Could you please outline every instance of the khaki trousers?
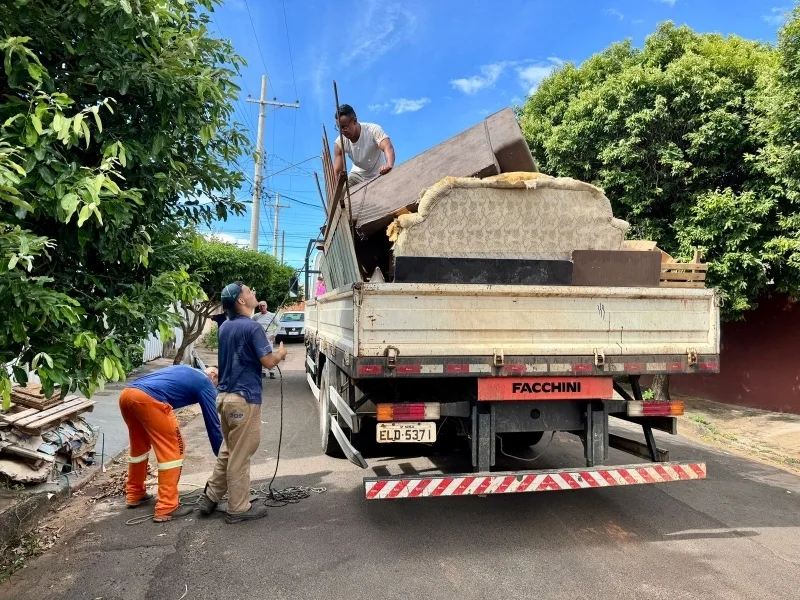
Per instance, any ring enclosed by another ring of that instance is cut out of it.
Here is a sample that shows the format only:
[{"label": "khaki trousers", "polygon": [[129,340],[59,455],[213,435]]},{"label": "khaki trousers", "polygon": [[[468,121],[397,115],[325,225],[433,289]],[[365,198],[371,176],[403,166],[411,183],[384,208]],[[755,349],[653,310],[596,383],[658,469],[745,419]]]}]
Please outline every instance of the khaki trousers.
[{"label": "khaki trousers", "polygon": [[214,470],[207,484],[206,494],[213,502],[219,502],[228,491],[228,514],[239,514],[250,510],[250,460],[260,445],[261,421],[261,404],[249,404],[238,394],[222,393],[217,396],[217,409],[220,417],[223,440]]}]

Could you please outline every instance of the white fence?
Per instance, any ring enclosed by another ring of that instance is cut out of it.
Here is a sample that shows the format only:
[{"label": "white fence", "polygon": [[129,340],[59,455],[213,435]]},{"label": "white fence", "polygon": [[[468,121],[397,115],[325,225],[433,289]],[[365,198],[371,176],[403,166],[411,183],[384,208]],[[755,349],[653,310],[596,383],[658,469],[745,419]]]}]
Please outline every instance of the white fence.
[{"label": "white fence", "polygon": [[[163,352],[164,345],[159,333],[153,335],[152,333],[143,343],[144,348],[143,357],[143,361],[146,363],[161,357]],[[174,343],[176,348],[179,347],[182,341],[183,333],[181,328],[173,328],[173,333],[175,337]]]}]

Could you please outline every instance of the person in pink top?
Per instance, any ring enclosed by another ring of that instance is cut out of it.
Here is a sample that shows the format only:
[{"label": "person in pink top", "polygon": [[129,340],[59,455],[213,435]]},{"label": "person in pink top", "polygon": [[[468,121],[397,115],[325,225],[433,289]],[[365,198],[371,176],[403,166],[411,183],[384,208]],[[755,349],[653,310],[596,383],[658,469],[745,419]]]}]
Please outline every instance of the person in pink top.
[{"label": "person in pink top", "polygon": [[326,287],[323,280],[322,276],[319,276],[318,279],[316,289],[315,297],[318,297],[325,294],[326,292]]}]

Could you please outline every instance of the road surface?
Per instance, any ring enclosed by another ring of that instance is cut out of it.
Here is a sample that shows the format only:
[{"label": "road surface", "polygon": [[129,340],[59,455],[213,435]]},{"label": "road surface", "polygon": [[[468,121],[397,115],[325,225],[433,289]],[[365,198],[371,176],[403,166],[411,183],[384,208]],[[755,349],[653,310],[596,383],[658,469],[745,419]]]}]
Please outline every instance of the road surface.
[{"label": "road surface", "polygon": [[[296,504],[272,510],[266,520],[227,526],[219,513],[210,519],[191,518],[172,523],[126,526],[124,522],[148,509],[125,510],[120,499],[76,506],[62,512],[66,532],[77,531],[0,587],[0,597],[17,600],[104,599],[147,600],[212,599],[475,599],[614,598],[683,599],[796,598],[800,587],[800,477],[683,439],[662,435],[659,444],[671,450],[673,460],[693,459],[708,462],[708,480],[608,489],[403,501],[364,501],[361,480],[366,473],[347,462],[326,457],[320,453],[316,403],[304,380],[301,346],[289,346],[295,356],[284,368],[284,418],[283,447],[276,486],[324,486],[328,490]],[[277,445],[279,381],[266,381],[262,445],[252,467],[258,485],[273,475]],[[214,463],[200,417],[183,427],[188,448],[182,480],[186,492],[204,483]],[[581,465],[581,445],[568,435],[558,436],[536,466],[542,468]],[[395,474],[432,467],[441,460],[436,455],[368,460],[372,468]],[[612,450],[612,460],[618,464],[634,462],[630,457]]]}]

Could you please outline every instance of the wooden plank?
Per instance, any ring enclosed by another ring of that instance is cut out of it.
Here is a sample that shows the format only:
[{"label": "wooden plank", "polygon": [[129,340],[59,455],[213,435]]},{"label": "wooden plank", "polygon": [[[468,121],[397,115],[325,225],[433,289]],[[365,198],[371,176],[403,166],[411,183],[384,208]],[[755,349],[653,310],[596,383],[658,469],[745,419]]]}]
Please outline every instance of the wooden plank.
[{"label": "wooden plank", "polygon": [[705,284],[702,282],[661,282],[659,287],[684,288],[704,288]]},{"label": "wooden plank", "polygon": [[662,272],[660,277],[662,281],[666,280],[671,281],[704,281],[706,278],[706,273],[703,272],[699,273]]},{"label": "wooden plank", "polygon": [[47,410],[41,411],[33,415],[24,418],[15,422],[15,425],[20,426],[26,426],[35,421],[53,414],[55,414],[80,403],[86,401],[86,399],[74,397],[74,398],[55,407]]},{"label": "wooden plank", "polygon": [[0,443],[0,452],[6,452],[27,458],[49,462],[55,462],[55,457],[51,455],[12,444]]},{"label": "wooden plank", "polygon": [[73,416],[81,412],[89,412],[89,407],[93,407],[96,401],[86,400],[84,402],[74,405],[59,412],[50,415],[39,420],[28,423],[24,426],[16,425],[19,427],[23,427],[24,429],[35,430],[39,429],[46,425],[56,422],[67,417]]},{"label": "wooden plank", "polygon": [[680,263],[668,262],[661,264],[661,269],[664,270],[696,271],[708,271],[708,264],[704,263]]},{"label": "wooden plank", "polygon": [[661,273],[661,260],[660,253],[649,251],[621,251],[589,250],[576,250],[572,252],[573,268],[573,286],[638,287],[658,287]]},{"label": "wooden plank", "polygon": [[6,414],[0,414],[0,421],[7,423],[13,423],[21,419],[41,412],[39,409],[33,408],[29,408],[27,409],[16,413]]},{"label": "wooden plank", "polygon": [[623,250],[642,251],[648,251],[657,250],[657,244],[655,241],[637,240],[625,240],[623,243]]}]

